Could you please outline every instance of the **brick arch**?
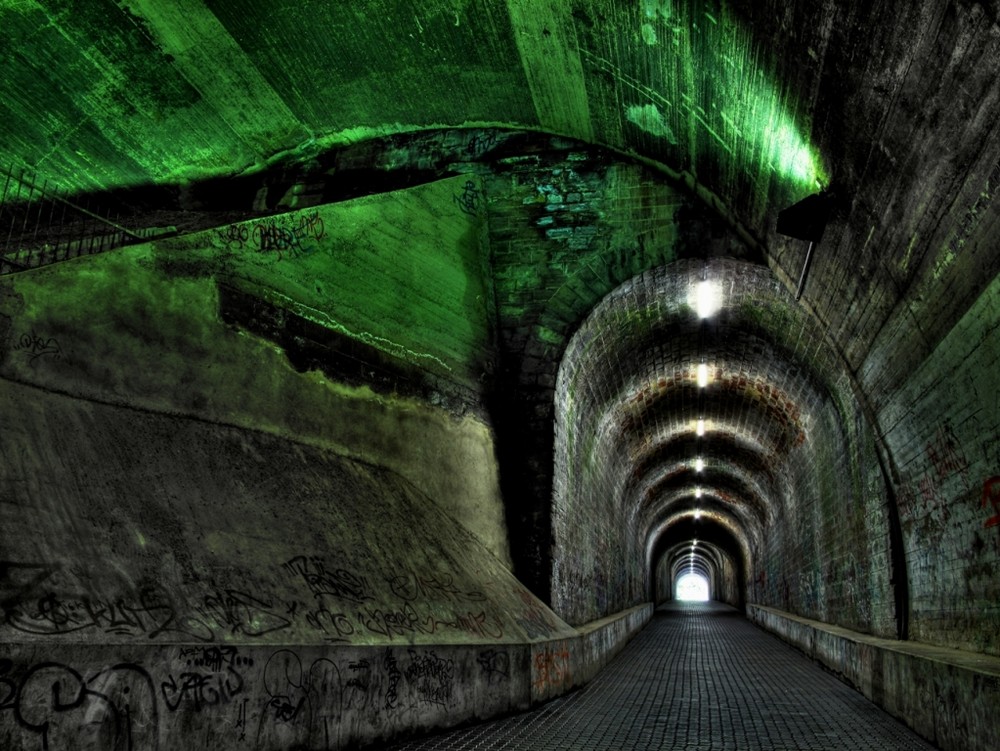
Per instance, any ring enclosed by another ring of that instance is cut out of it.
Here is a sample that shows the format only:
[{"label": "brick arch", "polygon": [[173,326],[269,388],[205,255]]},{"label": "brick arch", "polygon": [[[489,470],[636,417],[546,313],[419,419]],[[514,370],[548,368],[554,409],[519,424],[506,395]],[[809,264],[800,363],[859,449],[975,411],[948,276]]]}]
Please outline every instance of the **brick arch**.
[{"label": "brick arch", "polygon": [[[754,561],[797,572],[841,565],[855,553],[843,551],[834,517],[842,508],[860,505],[862,491],[847,479],[859,473],[849,434],[861,409],[846,390],[835,353],[823,348],[821,332],[765,267],[727,259],[678,262],[637,275],[604,298],[568,344],[558,379],[552,512],[552,604],[569,622],[581,622],[631,605],[645,595],[649,573],[642,558],[665,515],[691,511],[695,483],[702,487],[713,509],[733,508],[730,514]],[[712,318],[701,322],[693,311],[689,291],[706,277],[722,288],[723,308]],[[812,613],[820,604],[811,596],[818,586],[803,586],[801,601],[790,608]],[[872,531],[876,539],[886,539],[885,519],[874,519]],[[702,389],[697,374],[699,364],[706,363],[711,381]],[[694,427],[700,414],[713,423],[702,437]],[[707,463],[703,473],[693,470],[696,455]],[[875,587],[888,588],[887,577],[876,575]],[[767,599],[776,593],[763,591],[754,595]]]}]

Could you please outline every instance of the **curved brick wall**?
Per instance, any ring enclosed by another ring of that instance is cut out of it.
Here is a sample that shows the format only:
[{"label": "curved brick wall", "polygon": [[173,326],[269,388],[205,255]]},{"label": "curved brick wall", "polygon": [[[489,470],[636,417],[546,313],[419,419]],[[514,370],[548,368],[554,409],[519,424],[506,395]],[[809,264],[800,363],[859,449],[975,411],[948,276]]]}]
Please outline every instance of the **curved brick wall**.
[{"label": "curved brick wall", "polygon": [[[765,267],[718,260],[706,262],[680,262],[640,275],[605,298],[568,346],[558,385],[556,443],[553,605],[569,622],[582,622],[651,596],[646,554],[667,516],[687,518],[700,511],[700,525],[726,520],[740,537],[748,598],[865,631],[887,634],[895,629],[890,579],[885,492],[872,457],[871,435],[863,431],[863,416],[836,361],[820,345],[822,336]],[[722,293],[722,310],[702,322],[697,318],[688,293],[703,278],[717,284]],[[709,383],[701,389],[696,378],[699,364],[706,364]],[[697,420],[705,420],[704,436],[697,435]],[[868,598],[857,598],[855,587],[863,588]]]}]

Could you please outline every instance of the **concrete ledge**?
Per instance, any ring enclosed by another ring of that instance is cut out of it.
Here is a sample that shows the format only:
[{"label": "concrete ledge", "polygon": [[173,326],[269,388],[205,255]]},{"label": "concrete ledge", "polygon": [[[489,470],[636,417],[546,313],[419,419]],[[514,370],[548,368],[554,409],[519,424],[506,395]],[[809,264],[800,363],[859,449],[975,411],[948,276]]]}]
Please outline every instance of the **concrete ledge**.
[{"label": "concrete ledge", "polygon": [[751,621],[796,647],[831,671],[876,704],[946,751],[993,751],[1000,735],[1000,658],[919,643],[879,638],[797,616],[764,606],[747,604],[747,616]]},{"label": "concrete ledge", "polygon": [[530,701],[534,704],[550,699],[585,683],[593,678],[651,618],[653,610],[650,602],[577,628],[577,635],[569,639],[545,641],[531,645],[531,670]]},{"label": "concrete ledge", "polygon": [[356,748],[516,712],[568,691],[592,678],[652,616],[652,604],[645,604],[580,628],[573,637],[518,644],[407,644],[404,640],[388,645],[118,645],[33,643],[7,644],[0,652],[0,748],[103,748],[184,750],[195,748],[272,750]]}]

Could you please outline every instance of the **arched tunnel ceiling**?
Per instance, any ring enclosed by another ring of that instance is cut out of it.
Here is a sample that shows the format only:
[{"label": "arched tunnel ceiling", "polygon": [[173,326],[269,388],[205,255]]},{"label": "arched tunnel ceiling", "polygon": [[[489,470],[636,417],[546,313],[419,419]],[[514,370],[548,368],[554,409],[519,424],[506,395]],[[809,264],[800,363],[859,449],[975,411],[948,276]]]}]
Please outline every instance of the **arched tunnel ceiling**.
[{"label": "arched tunnel ceiling", "polygon": [[843,367],[822,343],[822,332],[766,267],[728,259],[679,261],[644,273],[608,295],[575,334],[567,349],[557,386],[554,528],[556,559],[592,542],[581,539],[575,521],[601,508],[602,525],[635,537],[620,544],[642,558],[655,545],[665,519],[725,519],[743,550],[757,550],[772,528],[798,513],[795,483],[801,481],[801,470],[820,463],[818,452],[846,446],[845,405],[855,399],[844,383]]}]

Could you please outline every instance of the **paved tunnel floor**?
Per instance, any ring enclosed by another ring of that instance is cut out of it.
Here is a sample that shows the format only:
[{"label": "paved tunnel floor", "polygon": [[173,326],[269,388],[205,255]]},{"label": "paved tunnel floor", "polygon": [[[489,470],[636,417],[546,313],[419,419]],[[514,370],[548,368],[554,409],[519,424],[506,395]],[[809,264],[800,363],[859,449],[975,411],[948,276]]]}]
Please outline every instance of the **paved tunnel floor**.
[{"label": "paved tunnel floor", "polygon": [[936,748],[791,647],[750,623],[736,610],[718,603],[676,603],[660,607],[648,626],[586,687],[530,712],[393,746],[392,751],[502,749],[567,751],[645,749],[713,750],[722,749],[789,751],[793,749],[866,750],[929,749]]}]

